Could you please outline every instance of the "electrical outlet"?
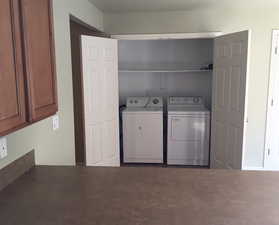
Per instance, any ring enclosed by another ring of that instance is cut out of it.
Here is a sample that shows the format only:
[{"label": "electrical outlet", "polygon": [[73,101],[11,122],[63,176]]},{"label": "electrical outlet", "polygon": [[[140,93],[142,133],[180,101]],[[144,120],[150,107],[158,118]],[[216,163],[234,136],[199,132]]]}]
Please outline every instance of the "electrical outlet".
[{"label": "electrical outlet", "polygon": [[57,115],[53,116],[53,129],[54,131],[58,129],[59,129],[59,117],[60,116]]},{"label": "electrical outlet", "polygon": [[2,159],[6,157],[7,157],[8,153],[7,152],[7,139],[5,138],[0,138],[0,159]]}]

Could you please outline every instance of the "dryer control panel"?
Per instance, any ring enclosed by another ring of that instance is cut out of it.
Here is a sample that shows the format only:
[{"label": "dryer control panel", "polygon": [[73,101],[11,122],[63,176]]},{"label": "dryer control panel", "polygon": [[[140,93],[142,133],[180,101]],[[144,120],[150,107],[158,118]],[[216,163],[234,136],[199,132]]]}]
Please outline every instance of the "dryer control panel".
[{"label": "dryer control panel", "polygon": [[180,106],[179,105],[183,106],[192,105],[197,106],[204,105],[204,102],[202,97],[170,97],[169,100],[169,105],[176,105]]}]

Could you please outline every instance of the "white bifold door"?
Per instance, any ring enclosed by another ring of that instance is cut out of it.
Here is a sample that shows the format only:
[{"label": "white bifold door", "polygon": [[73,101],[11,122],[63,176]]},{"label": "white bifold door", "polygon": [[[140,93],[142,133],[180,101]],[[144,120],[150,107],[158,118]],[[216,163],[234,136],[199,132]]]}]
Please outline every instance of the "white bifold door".
[{"label": "white bifold door", "polygon": [[247,65],[248,57],[249,35],[249,31],[245,31],[219,37],[214,40],[214,61],[213,84],[213,95],[212,118],[211,147],[211,168],[236,169],[242,169],[242,164],[245,145],[245,131],[248,120],[246,116],[247,93]]},{"label": "white bifold door", "polygon": [[118,65],[117,40],[88,36],[82,36],[82,55],[83,83],[84,107],[86,150],[86,166],[120,166],[119,139],[119,131],[118,90]]},{"label": "white bifold door", "polygon": [[[211,168],[216,168],[241,169],[243,159],[245,144],[245,133],[247,122],[246,112],[247,98],[247,69],[249,38],[249,32],[246,31],[217,37],[214,42],[214,62],[213,85],[212,127],[211,134]],[[82,36],[82,60],[83,72],[84,106],[86,149],[86,166],[120,166],[119,140],[118,81],[118,65],[117,40],[88,36]]]}]

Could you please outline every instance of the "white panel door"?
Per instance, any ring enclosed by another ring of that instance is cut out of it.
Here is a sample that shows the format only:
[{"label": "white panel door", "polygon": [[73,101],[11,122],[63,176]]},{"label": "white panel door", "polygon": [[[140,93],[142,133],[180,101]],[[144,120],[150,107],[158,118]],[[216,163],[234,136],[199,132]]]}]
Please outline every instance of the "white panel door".
[{"label": "white panel door", "polygon": [[118,94],[118,64],[117,41],[112,39],[87,36],[82,36],[82,56],[84,103],[85,130],[86,146],[86,166],[120,166],[119,139]]},{"label": "white panel door", "polygon": [[213,93],[212,123],[211,146],[211,168],[242,169],[243,152],[245,141],[246,118],[247,90],[247,78],[248,73],[247,69],[249,37],[249,30],[241,32],[227,35],[216,38],[214,44],[214,58]]},{"label": "white panel door", "polygon": [[264,165],[264,169],[269,170],[279,170],[279,48],[279,30],[274,30],[273,33],[272,49],[271,60],[270,76],[269,89],[269,100],[267,118],[266,143],[265,160]]}]

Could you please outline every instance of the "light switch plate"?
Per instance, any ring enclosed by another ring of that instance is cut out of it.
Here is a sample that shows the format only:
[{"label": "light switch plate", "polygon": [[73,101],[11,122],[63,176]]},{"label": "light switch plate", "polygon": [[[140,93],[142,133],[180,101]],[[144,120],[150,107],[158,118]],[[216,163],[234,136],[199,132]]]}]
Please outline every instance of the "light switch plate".
[{"label": "light switch plate", "polygon": [[0,138],[0,159],[2,159],[6,157],[7,157],[8,154],[7,149],[7,140],[4,136],[3,138]]},{"label": "light switch plate", "polygon": [[54,131],[59,129],[59,117],[60,116],[56,115],[54,116],[53,117],[53,129]]}]

